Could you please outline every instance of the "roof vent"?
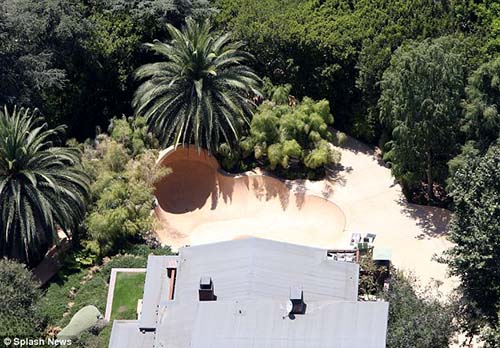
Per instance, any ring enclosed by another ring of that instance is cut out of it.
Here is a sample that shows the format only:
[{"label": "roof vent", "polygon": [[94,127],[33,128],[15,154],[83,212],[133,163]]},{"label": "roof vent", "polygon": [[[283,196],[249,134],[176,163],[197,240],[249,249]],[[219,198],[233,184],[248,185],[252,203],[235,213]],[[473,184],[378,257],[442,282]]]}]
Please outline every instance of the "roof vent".
[{"label": "roof vent", "polygon": [[200,281],[199,294],[199,300],[202,301],[214,301],[218,298],[217,297],[214,293],[214,289],[212,279],[213,278],[206,276],[202,277],[201,277]]},{"label": "roof vent", "polygon": [[306,309],[306,305],[303,299],[303,290],[297,287],[291,287],[290,292],[290,301],[292,304],[292,308],[290,312],[290,315],[303,314],[305,314]]}]

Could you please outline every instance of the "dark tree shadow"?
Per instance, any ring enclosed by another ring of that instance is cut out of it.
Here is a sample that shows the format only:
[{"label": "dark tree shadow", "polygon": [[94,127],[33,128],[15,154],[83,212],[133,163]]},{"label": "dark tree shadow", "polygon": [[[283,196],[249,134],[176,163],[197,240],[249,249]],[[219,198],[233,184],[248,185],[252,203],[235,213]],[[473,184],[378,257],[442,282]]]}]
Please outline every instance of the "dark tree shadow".
[{"label": "dark tree shadow", "polygon": [[347,167],[341,164],[337,164],[328,168],[327,167],[326,173],[325,180],[333,184],[337,184],[343,186],[345,186],[346,182],[345,175],[349,173],[353,170],[352,166],[347,166]]},{"label": "dark tree shadow", "polygon": [[447,234],[448,230],[448,225],[451,216],[451,212],[442,208],[420,205],[409,203],[403,197],[397,202],[402,208],[402,212],[416,221],[417,225],[424,230],[422,234],[416,237],[417,239],[436,238]]}]

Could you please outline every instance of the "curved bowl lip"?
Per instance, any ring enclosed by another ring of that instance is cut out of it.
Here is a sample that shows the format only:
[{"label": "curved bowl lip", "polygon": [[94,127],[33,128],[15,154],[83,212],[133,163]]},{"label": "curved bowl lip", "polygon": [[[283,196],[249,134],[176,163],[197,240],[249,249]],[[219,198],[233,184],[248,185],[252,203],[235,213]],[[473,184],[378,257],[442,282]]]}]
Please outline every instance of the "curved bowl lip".
[{"label": "curved bowl lip", "polygon": [[[157,165],[168,165],[166,162],[170,156],[181,149],[181,150],[194,151],[203,156],[212,164],[217,172],[224,176],[235,179],[250,176],[261,176],[270,178],[277,181],[282,185],[286,185],[287,182],[291,182],[306,181],[306,179],[289,180],[280,178],[259,167],[259,172],[251,171],[246,171],[236,174],[225,171],[215,157],[205,149],[196,147],[195,145],[187,145],[179,144],[177,145],[172,145],[161,151],[160,152],[157,161],[156,160]],[[342,231],[346,231],[347,222],[345,213],[341,207],[332,200],[310,190],[304,187],[304,195],[322,199],[324,201],[334,206],[341,213],[342,219]]]}]

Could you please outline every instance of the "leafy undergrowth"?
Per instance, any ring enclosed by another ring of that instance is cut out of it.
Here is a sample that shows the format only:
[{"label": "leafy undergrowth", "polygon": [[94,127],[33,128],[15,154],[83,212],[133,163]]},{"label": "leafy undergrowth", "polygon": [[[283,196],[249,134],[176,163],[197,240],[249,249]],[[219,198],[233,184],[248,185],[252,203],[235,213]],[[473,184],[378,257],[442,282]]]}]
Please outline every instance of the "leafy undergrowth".
[{"label": "leafy undergrowth", "polygon": [[[113,268],[144,268],[147,264],[147,258],[148,254],[167,255],[171,254],[170,249],[166,248],[151,249],[146,246],[141,245],[129,250],[132,254],[115,256],[103,265],[82,269],[63,270],[48,287],[39,305],[39,311],[46,321],[48,334],[55,334],[68,324],[74,314],[80,309],[87,305],[95,305],[104,316],[110,275]],[[117,286],[114,293],[119,296],[115,300],[120,302],[115,308],[126,306],[127,310],[114,314],[111,319],[135,319],[137,299],[142,298],[145,277],[145,273],[132,274],[137,277],[128,277],[129,274],[119,274]],[[95,328],[82,334],[74,343],[74,347],[107,347],[111,333],[112,322],[103,327]]]}]

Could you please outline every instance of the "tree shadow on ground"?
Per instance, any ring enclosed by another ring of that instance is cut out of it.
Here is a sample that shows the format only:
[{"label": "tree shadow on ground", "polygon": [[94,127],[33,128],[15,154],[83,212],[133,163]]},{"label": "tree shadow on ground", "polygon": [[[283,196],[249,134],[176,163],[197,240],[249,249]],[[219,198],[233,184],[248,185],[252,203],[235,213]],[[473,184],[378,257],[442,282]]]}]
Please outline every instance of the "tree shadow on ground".
[{"label": "tree shadow on ground", "polygon": [[328,168],[327,169],[325,179],[328,182],[332,184],[340,185],[341,186],[345,186],[346,182],[346,180],[345,175],[353,171],[353,170],[352,166],[345,166],[341,164],[337,164],[333,166]]},{"label": "tree shadow on ground", "polygon": [[376,161],[380,165],[386,167],[386,163],[383,160],[380,154],[380,150],[376,148],[375,149],[353,138],[348,137],[344,143],[339,147],[344,149],[349,150],[356,154],[361,153],[369,156]]},{"label": "tree shadow on ground", "polygon": [[403,197],[397,202],[402,208],[403,213],[416,221],[417,225],[422,229],[422,233],[416,237],[417,239],[436,238],[446,235],[448,231],[448,226],[451,216],[451,212],[443,208],[419,205],[407,202],[405,198]]}]

